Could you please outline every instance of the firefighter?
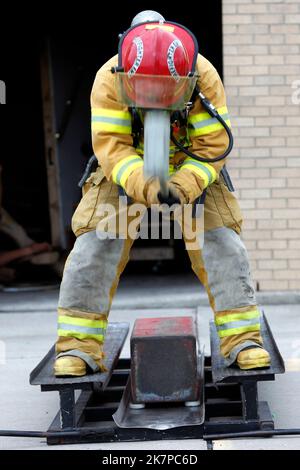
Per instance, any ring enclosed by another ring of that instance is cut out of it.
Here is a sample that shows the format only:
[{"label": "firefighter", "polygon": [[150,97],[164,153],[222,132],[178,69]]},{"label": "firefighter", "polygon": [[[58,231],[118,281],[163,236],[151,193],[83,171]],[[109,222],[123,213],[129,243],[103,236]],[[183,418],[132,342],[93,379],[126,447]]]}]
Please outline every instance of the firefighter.
[{"label": "firefighter", "polygon": [[[99,233],[99,224],[103,216],[102,206],[109,204],[119,210],[119,188],[121,187],[130,199],[147,207],[162,202],[159,184],[156,179],[145,176],[143,156],[143,135],[138,142],[134,142],[130,109],[121,101],[117,92],[116,77],[111,71],[120,69],[120,53],[105,64],[97,73],[91,94],[93,147],[100,166],[88,179],[83,189],[83,196],[72,219],[72,228],[77,238],[74,247],[67,260],[61,285],[58,308],[58,339],[56,345],[57,358],[54,367],[55,376],[82,376],[88,372],[105,371],[103,347],[111,304],[121,274],[127,264],[134,236],[106,238]],[[191,204],[205,192],[206,196],[204,208],[204,244],[197,249],[188,249],[192,268],[207,291],[220,340],[220,350],[228,366],[235,363],[243,370],[270,366],[270,356],[264,348],[260,331],[260,313],[251,279],[247,251],[241,239],[242,215],[237,201],[220,176],[225,161],[202,163],[170,145],[170,178],[168,182],[168,193],[182,205]],[[218,73],[209,61],[197,53],[194,59],[191,50],[195,53],[195,37],[184,28],[167,23],[159,13],[145,10],[136,16],[122,43],[123,51],[121,63],[125,77],[136,77],[140,74],[168,75],[174,78],[172,84],[180,83],[179,76],[186,75],[193,66],[198,78],[197,85],[229,125],[229,120],[224,89]],[[187,117],[187,122],[176,131],[181,142],[186,141],[186,145],[193,154],[213,159],[223,153],[227,146],[228,138],[223,126],[206,112],[200,101],[196,100]],[[145,93],[140,100],[155,99],[155,89],[153,85],[152,95],[147,95],[146,88],[149,81],[145,83]],[[170,101],[179,91],[174,88],[171,94],[163,95]],[[134,27],[142,31],[139,37],[133,35]]]}]

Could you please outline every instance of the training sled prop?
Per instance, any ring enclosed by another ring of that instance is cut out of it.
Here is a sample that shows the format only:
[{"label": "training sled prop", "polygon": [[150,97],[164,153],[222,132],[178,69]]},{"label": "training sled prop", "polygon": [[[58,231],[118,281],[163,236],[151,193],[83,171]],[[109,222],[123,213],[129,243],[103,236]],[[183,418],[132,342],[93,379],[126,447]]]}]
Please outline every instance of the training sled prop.
[{"label": "training sled prop", "polygon": [[[129,329],[129,323],[109,323],[104,347],[107,372],[91,374],[76,378],[71,377],[59,378],[52,373],[55,353],[54,346],[30,375],[30,384],[41,386],[41,391],[59,391],[60,408],[46,435],[48,444],[60,444],[125,441],[138,441],[172,439],[207,439],[212,436],[254,432],[270,434],[274,429],[274,422],[267,402],[258,400],[257,385],[259,381],[274,380],[276,374],[284,373],[284,363],[273,337],[265,316],[262,316],[261,330],[265,346],[271,357],[271,366],[267,368],[244,371],[235,366],[226,367],[219,350],[219,341],[214,323],[210,324],[211,357],[205,356],[201,347],[197,330],[192,317],[178,317],[138,319],[135,323],[131,337],[131,359],[120,357]],[[79,397],[75,399],[75,390],[81,390]]]}]

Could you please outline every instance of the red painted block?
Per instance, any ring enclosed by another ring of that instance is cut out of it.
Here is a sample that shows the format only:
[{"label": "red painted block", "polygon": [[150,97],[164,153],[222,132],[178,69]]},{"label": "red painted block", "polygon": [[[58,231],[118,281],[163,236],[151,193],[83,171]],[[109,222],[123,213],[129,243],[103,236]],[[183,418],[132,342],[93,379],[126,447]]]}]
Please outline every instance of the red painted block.
[{"label": "red painted block", "polygon": [[131,358],[132,362],[131,369],[132,399],[134,403],[169,402],[197,401],[199,397],[200,382],[197,367],[197,353],[196,330],[193,317],[167,317],[163,318],[137,319],[135,323],[131,338]]}]

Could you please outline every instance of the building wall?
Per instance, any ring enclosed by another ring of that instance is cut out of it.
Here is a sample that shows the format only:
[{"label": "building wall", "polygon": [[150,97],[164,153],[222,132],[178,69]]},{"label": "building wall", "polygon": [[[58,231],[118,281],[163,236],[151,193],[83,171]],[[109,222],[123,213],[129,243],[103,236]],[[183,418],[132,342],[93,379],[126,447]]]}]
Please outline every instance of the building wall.
[{"label": "building wall", "polygon": [[235,147],[228,165],[236,187],[245,218],[243,237],[248,248],[252,264],[253,276],[258,285],[259,290],[298,290],[300,286],[300,0],[223,0],[224,81],[231,115],[235,138]]}]

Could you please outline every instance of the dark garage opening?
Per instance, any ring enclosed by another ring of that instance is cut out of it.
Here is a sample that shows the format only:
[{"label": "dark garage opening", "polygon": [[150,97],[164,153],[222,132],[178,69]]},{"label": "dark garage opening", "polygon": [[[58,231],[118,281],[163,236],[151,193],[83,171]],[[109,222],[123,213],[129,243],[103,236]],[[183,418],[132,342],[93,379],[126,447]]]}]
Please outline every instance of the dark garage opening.
[{"label": "dark garage opening", "polygon": [[[155,9],[162,13],[166,19],[183,24],[193,31],[198,40],[200,52],[212,62],[222,77],[222,20],[221,1],[217,0],[190,7],[175,7],[167,2],[130,2],[91,9],[89,5],[81,4],[79,9],[60,16],[49,7],[49,15],[44,22],[36,22],[30,32],[22,33],[23,29],[19,30],[22,47],[21,55],[19,41],[11,41],[5,62],[4,72],[0,78],[7,81],[7,106],[1,112],[2,126],[6,129],[1,138],[1,163],[3,167],[3,204],[16,220],[22,224],[32,238],[38,241],[47,240],[67,253],[71,249],[74,239],[70,226],[71,216],[80,199],[80,191],[77,185],[88,158],[92,153],[90,138],[90,110],[89,97],[96,71],[117,51],[118,35],[128,28],[133,17],[142,9]],[[183,270],[189,269],[190,265],[182,242],[176,244],[176,258]],[[49,116],[45,116],[45,97],[52,104],[52,128],[49,130]],[[53,138],[56,156],[48,144],[46,132],[61,135],[59,141]],[[143,261],[129,264],[128,271],[144,270],[146,266]],[[49,168],[55,167],[56,180],[49,180]],[[136,246],[149,246],[151,242],[137,241]],[[47,86],[51,87],[52,96],[47,96]],[[13,55],[18,56],[18,61],[11,60]]]}]

